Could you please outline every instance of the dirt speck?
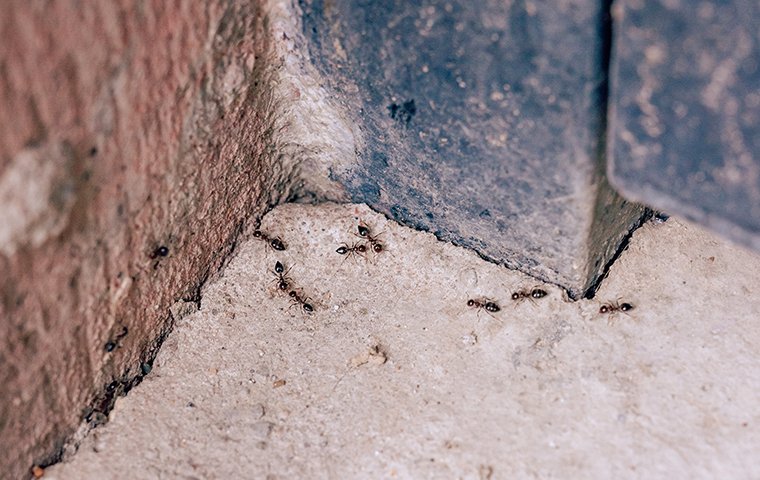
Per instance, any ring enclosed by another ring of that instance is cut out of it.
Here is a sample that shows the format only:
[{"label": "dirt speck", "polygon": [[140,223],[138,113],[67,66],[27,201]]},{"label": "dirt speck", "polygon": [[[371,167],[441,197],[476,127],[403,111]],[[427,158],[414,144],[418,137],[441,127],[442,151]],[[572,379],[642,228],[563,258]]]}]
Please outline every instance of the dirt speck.
[{"label": "dirt speck", "polygon": [[493,467],[489,465],[480,465],[478,471],[480,480],[489,480],[492,478],[493,474]]},{"label": "dirt speck", "polygon": [[365,351],[351,358],[350,362],[352,366],[357,367],[367,364],[374,365],[381,365],[387,362],[387,355],[383,348],[380,344],[375,344]]}]

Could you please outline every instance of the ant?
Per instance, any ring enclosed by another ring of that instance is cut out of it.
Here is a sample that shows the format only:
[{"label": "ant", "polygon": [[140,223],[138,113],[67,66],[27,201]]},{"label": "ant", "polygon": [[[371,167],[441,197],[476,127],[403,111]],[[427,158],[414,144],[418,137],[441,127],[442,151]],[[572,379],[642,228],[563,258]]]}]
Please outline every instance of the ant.
[{"label": "ant", "polygon": [[152,259],[155,259],[159,257],[164,257],[168,256],[169,252],[169,248],[165,245],[161,245],[156,248],[152,252],[149,257]]},{"label": "ant", "polygon": [[314,309],[311,303],[310,303],[295,290],[290,290],[289,295],[295,304],[299,304],[304,311],[309,314],[315,311]]},{"label": "ant", "polygon": [[542,298],[548,295],[546,291],[540,288],[536,287],[529,290],[519,290],[511,294],[511,299],[515,301],[521,301],[525,299],[530,299],[531,301]]},{"label": "ant", "polygon": [[604,304],[600,307],[599,312],[601,314],[609,314],[620,311],[625,313],[633,309],[634,309],[634,305],[626,302],[621,303],[617,302],[612,303]]},{"label": "ant", "polygon": [[499,311],[502,309],[496,303],[490,300],[486,299],[469,299],[466,306],[478,309],[478,310],[482,309],[490,313],[494,313]]},{"label": "ant", "polygon": [[114,339],[110,340],[106,343],[104,347],[105,351],[110,353],[116,349],[116,348],[121,346],[120,341],[128,335],[128,327],[122,325],[122,331]]},{"label": "ant", "polygon": [[274,250],[278,251],[282,251],[286,250],[286,246],[282,240],[278,237],[270,237],[265,233],[259,230],[255,230],[253,233],[253,237],[260,240],[264,241]]},{"label": "ant", "polygon": [[277,286],[279,290],[284,291],[288,290],[290,288],[291,280],[287,275],[290,270],[285,271],[284,265],[278,260],[275,264],[274,273],[277,278]]},{"label": "ant", "polygon": [[347,255],[346,259],[347,258],[353,255],[357,255],[363,257],[367,250],[366,244],[360,243],[355,243],[350,245],[343,243],[340,247],[336,249],[336,253],[343,255]]},{"label": "ant", "polygon": [[365,222],[361,221],[360,222],[357,228],[358,230],[358,236],[367,240],[372,250],[375,254],[379,254],[383,252],[384,248],[383,244],[379,240],[378,238],[380,234],[373,236],[368,226]]}]

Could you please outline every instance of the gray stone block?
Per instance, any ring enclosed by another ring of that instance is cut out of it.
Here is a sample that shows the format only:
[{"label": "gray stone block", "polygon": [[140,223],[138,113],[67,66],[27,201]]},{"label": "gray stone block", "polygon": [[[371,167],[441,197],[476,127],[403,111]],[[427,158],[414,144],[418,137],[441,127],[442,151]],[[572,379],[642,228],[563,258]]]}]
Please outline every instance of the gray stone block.
[{"label": "gray stone block", "polygon": [[615,12],[615,37],[613,55],[613,77],[610,158],[610,178],[614,185],[627,197],[704,224],[744,244],[760,249],[760,51],[760,5],[756,2],[734,1],[715,2],[657,1],[644,2],[623,0]]},{"label": "gray stone block", "polygon": [[487,258],[565,287],[574,298],[591,288],[631,228],[641,217],[642,209],[617,197],[607,186],[601,157],[606,93],[606,11],[603,3],[589,0],[559,1],[547,6],[530,2],[464,1],[387,2],[302,0],[303,23],[311,58],[335,96],[353,118],[364,138],[356,164],[332,170],[332,178],[345,185],[352,201],[366,203],[402,223],[436,233],[439,238],[472,248]]}]

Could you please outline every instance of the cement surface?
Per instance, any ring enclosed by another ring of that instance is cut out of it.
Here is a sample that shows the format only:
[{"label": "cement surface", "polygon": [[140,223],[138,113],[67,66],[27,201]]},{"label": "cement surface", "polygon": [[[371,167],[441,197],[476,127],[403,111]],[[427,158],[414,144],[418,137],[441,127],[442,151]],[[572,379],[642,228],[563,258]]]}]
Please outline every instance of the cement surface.
[{"label": "cement surface", "polygon": [[[760,257],[675,220],[643,226],[614,266],[595,299],[569,303],[559,289],[545,285],[548,297],[516,303],[510,299],[512,291],[540,286],[529,277],[482,261],[473,253],[385,220],[361,205],[279,206],[263,219],[262,229],[285,240],[289,249],[277,253],[256,239],[242,244],[221,278],[205,287],[200,310],[179,321],[142,384],[116,403],[108,424],[91,432],[72,459],[46,469],[45,479],[340,478],[758,478],[760,442]],[[377,256],[344,258],[334,251],[343,241],[352,245],[359,218],[381,235],[387,251]],[[291,270],[286,274],[316,309],[311,315],[301,312],[277,287],[273,267],[278,260]],[[619,300],[636,305],[629,313],[599,314],[600,302]],[[467,300],[487,296],[502,307],[495,314],[467,307]]]}]

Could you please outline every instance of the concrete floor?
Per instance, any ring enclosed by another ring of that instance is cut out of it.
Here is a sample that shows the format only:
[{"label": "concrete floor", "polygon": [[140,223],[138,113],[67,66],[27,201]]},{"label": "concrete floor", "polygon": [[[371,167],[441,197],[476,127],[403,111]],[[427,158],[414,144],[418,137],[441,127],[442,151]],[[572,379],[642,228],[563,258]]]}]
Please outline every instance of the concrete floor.
[{"label": "concrete floor", "polygon": [[[282,236],[290,248],[278,253],[257,239],[241,245],[221,278],[205,287],[200,310],[181,319],[160,352],[153,369],[140,386],[118,401],[108,424],[91,432],[71,459],[47,469],[45,479],[366,478],[760,478],[760,257],[674,219],[662,224],[649,223],[637,231],[593,301],[568,302],[559,288],[543,285],[550,295],[538,300],[511,301],[512,291],[539,286],[535,280],[485,262],[473,253],[390,222],[360,205],[282,205],[264,218],[262,230]],[[380,235],[388,251],[376,256],[345,258],[334,251],[342,242],[353,243],[359,218]],[[311,315],[292,305],[288,296],[278,291],[273,270],[277,259],[290,269],[287,275],[316,309]],[[628,313],[599,314],[601,301],[630,302],[636,307]],[[466,306],[469,298],[489,297],[502,307],[494,314]]]}]

